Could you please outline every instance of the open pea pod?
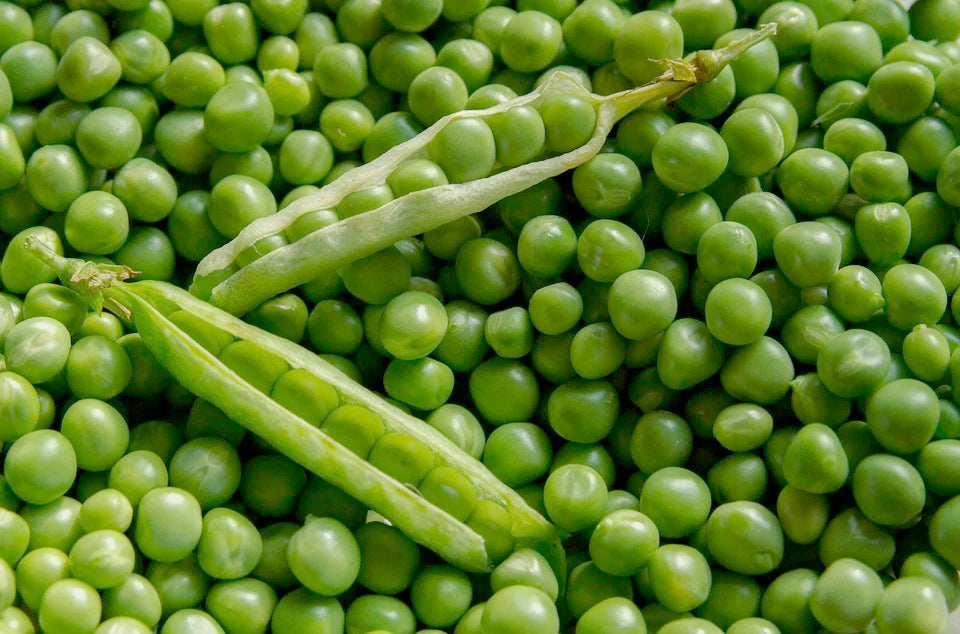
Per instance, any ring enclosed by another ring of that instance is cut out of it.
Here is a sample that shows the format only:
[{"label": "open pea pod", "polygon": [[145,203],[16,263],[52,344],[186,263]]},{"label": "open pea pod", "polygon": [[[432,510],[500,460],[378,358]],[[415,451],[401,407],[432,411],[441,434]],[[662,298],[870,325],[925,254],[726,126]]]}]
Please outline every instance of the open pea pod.
[{"label": "open pea pod", "polygon": [[149,352],[188,390],[218,407],[233,420],[264,439],[278,451],[375,510],[410,537],[461,569],[478,572],[488,571],[520,544],[537,546],[550,554],[551,563],[562,571],[563,557],[555,527],[478,462],[425,422],[397,408],[303,347],[250,325],[171,284],[155,281],[123,282],[135,273],[126,267],[99,264],[61,257],[32,238],[26,248],[58,271],[64,284],[82,294],[96,311],[105,306],[133,322]]},{"label": "open pea pod", "polygon": [[[711,80],[739,54],[776,32],[776,24],[767,24],[746,37],[718,50],[700,51],[686,60],[664,60],[667,71],[651,83],[607,96],[594,95],[566,73],[557,72],[534,91],[491,108],[457,112],[445,116],[413,138],[390,149],[376,159],[351,170],[313,194],[297,199],[278,213],[251,222],[232,241],[208,254],[198,265],[190,292],[229,312],[240,315],[276,295],[388,247],[398,241],[483,210],[504,198],[584,163],[599,152],[616,122],[632,111],[648,103],[679,96],[697,84]],[[485,122],[517,108],[537,107],[551,99],[571,96],[592,107],[596,121],[592,132],[583,144],[562,153],[542,154],[534,160],[514,166],[495,165],[490,176],[430,187],[399,196],[377,208],[319,227],[309,227],[308,213],[333,211],[349,194],[385,183],[388,176],[406,160],[427,154],[431,143],[450,127],[469,120]]]}]

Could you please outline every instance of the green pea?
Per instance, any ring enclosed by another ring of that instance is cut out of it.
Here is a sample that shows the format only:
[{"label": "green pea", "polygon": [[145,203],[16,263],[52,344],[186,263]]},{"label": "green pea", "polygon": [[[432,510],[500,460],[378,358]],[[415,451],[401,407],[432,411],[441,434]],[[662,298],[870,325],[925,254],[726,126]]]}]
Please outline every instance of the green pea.
[{"label": "green pea", "polygon": [[675,321],[667,327],[660,345],[657,360],[657,367],[664,384],[672,389],[686,389],[704,381],[718,372],[723,365],[725,355],[722,344],[713,337],[704,323],[693,318],[684,318]]},{"label": "green pea", "polygon": [[331,300],[319,301],[310,314],[306,325],[307,333],[314,348],[321,353],[346,354],[353,354],[362,342],[364,333],[360,317],[349,304],[338,300]]},{"label": "green pea", "polygon": [[760,612],[762,616],[784,631],[807,632],[815,632],[818,624],[810,610],[809,600],[818,577],[817,573],[810,569],[798,568],[782,574],[775,578],[766,589],[762,598]]},{"label": "green pea", "polygon": [[173,487],[160,487],[147,491],[139,501],[134,528],[134,540],[142,553],[157,562],[172,562],[180,560],[192,551],[199,542],[202,529],[202,520],[201,509],[195,498],[187,492]]},{"label": "green pea", "polygon": [[797,211],[810,216],[820,216],[832,212],[846,191],[849,177],[849,170],[841,158],[825,150],[814,148],[806,148],[791,153],[783,162],[777,174],[777,181],[787,202],[792,204]]},{"label": "green pea", "polygon": [[901,124],[909,123],[924,113],[931,103],[935,89],[934,74],[923,65],[910,61],[888,61],[870,76],[866,98],[868,106],[875,117],[884,123]]},{"label": "green pea", "polygon": [[742,347],[733,352],[724,364],[720,372],[721,383],[726,391],[736,398],[761,404],[770,404],[776,402],[786,394],[795,374],[793,364],[787,351],[779,342],[769,337],[765,336],[752,343]]},{"label": "green pea", "polygon": [[536,108],[543,119],[545,130],[546,145],[549,150],[559,153],[569,152],[583,145],[592,135],[595,129],[597,116],[593,105],[583,98],[573,95],[555,95],[544,99]]},{"label": "green pea", "polygon": [[764,497],[769,481],[764,463],[759,457],[751,453],[734,453],[719,460],[707,471],[706,480],[714,499],[720,503],[726,503],[740,501],[758,502]]},{"label": "green pea", "polygon": [[788,485],[781,490],[777,498],[776,507],[776,513],[785,534],[790,541],[799,544],[810,544],[815,542],[821,535],[829,519],[829,505],[826,495],[809,493]]},{"label": "green pea", "polygon": [[843,630],[864,630],[872,619],[883,592],[883,584],[877,573],[864,564],[853,559],[841,559],[830,564],[817,581],[809,600],[812,613],[820,623],[834,631]]},{"label": "green pea", "polygon": [[865,396],[878,387],[886,375],[890,365],[890,352],[886,344],[880,337],[869,331],[858,329],[852,329],[830,339],[823,346],[817,356],[817,365],[819,376],[829,390],[840,396],[849,397]]},{"label": "green pea", "polygon": [[884,589],[876,609],[876,629],[881,634],[891,633],[907,625],[921,632],[935,632],[943,629],[948,619],[946,604],[939,589],[932,581],[916,577],[909,577],[895,580]]},{"label": "green pea", "polygon": [[[221,88],[211,97],[204,110],[204,134],[211,144],[221,151],[236,152],[250,151],[266,139],[274,120],[274,110],[267,93],[263,88],[247,83],[228,83]],[[220,5],[227,8],[232,5]]]},{"label": "green pea", "polygon": [[154,133],[155,146],[165,162],[179,171],[192,174],[197,174],[209,171],[217,156],[217,150],[206,137],[203,113],[198,110],[185,110],[175,109],[169,111],[158,120]]},{"label": "green pea", "polygon": [[685,612],[702,604],[708,597],[712,580],[712,576],[708,563],[700,552],[689,546],[678,544],[662,545],[652,553],[648,561],[648,571],[651,588],[658,602],[668,609],[677,612]]},{"label": "green pea", "polygon": [[792,391],[790,401],[791,410],[798,420],[805,425],[814,422],[822,423],[835,430],[848,420],[852,409],[852,401],[838,396],[829,391],[815,372],[797,376],[791,383]]},{"label": "green pea", "polygon": [[900,570],[900,577],[924,577],[934,582],[940,589],[947,600],[948,610],[954,610],[958,600],[957,590],[958,586],[956,581],[952,577],[953,572],[950,568],[950,564],[934,553],[928,551],[915,553],[905,559]]},{"label": "green pea", "polygon": [[821,423],[813,423],[802,428],[790,442],[783,459],[784,474],[789,484],[796,488],[809,493],[828,493],[838,490],[845,482],[849,474],[849,463],[838,438],[833,430]]},{"label": "green pea", "polygon": [[[920,324],[932,325],[938,322],[946,309],[946,295],[944,287],[937,276],[923,267],[912,264],[898,264],[889,270],[882,280],[883,297],[886,301],[886,318],[889,323],[900,330],[908,330]],[[909,287],[910,291],[908,296],[905,289]]]}]

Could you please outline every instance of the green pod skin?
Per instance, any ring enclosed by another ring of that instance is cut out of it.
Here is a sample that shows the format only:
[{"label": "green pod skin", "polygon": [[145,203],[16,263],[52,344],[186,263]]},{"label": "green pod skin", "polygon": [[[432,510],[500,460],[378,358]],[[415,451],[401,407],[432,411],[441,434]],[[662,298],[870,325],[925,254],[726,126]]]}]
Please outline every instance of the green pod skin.
[{"label": "green pod skin", "polygon": [[32,241],[29,247],[34,255],[58,270],[64,283],[81,294],[96,311],[105,306],[132,322],[149,351],[185,388],[222,410],[227,416],[269,442],[275,449],[389,519],[398,529],[463,570],[488,573],[499,562],[491,560],[484,537],[420,495],[415,489],[394,479],[322,431],[279,404],[245,380],[166,317],[181,309],[242,341],[249,342],[287,362],[294,369],[303,369],[332,386],[338,393],[342,404],[358,404],[381,418],[387,433],[397,432],[416,439],[431,450],[435,465],[451,467],[464,475],[474,486],[477,498],[500,505],[509,512],[512,534],[519,546],[532,547],[545,554],[552,565],[563,571],[563,553],[555,527],[529,506],[522,497],[501,482],[481,464],[424,421],[408,415],[354,381],[316,355],[294,343],[250,325],[171,284],[155,281],[121,282],[134,274],[126,267],[96,264],[61,257]]},{"label": "green pod skin", "polygon": [[[271,297],[360,259],[410,236],[420,234],[486,208],[505,198],[582,164],[600,152],[615,123],[645,103],[679,96],[696,84],[708,81],[748,48],[772,36],[777,26],[771,23],[718,50],[697,52],[690,61],[665,60],[666,72],[649,84],[603,97],[587,91],[572,75],[557,72],[532,92],[485,110],[466,110],[446,115],[422,132],[367,163],[351,170],[314,193],[299,199],[277,213],[250,223],[230,242],[209,254],[199,263],[190,292],[231,313],[241,315]],[[381,183],[404,161],[423,152],[451,126],[484,121],[512,108],[539,105],[556,98],[578,99],[592,107],[596,115],[596,125],[583,144],[561,154],[544,158],[464,183],[451,183],[412,192],[388,202],[376,209],[340,220],[239,267],[236,256],[261,239],[281,233],[303,214],[319,209],[332,209],[349,194]]]}]

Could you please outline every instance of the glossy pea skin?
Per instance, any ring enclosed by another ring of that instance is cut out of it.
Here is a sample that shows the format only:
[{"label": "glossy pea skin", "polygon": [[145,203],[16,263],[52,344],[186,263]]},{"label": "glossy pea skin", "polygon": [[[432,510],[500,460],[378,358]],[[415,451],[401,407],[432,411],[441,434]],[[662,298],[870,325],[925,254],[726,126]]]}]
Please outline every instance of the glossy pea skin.
[{"label": "glossy pea skin", "polygon": [[919,450],[933,437],[939,417],[939,406],[932,388],[915,379],[897,379],[881,386],[869,401],[866,412],[866,420],[873,434],[884,448],[894,453],[904,454]]},{"label": "glossy pea skin", "polygon": [[621,27],[613,44],[613,54],[618,70],[635,84],[643,84],[662,73],[662,67],[648,60],[669,57],[676,58],[682,56],[684,41],[682,26],[672,17],[662,12],[643,11],[628,18]]},{"label": "glossy pea skin", "polygon": [[813,423],[802,428],[788,445],[783,461],[784,473],[788,483],[796,488],[809,493],[829,493],[837,490],[845,483],[850,471],[848,459],[834,431],[821,423]]},{"label": "glossy pea skin", "polygon": [[913,374],[924,381],[937,382],[943,377],[949,366],[950,354],[950,349],[948,341],[941,331],[920,324],[904,337],[902,353],[905,361]]},{"label": "glossy pea skin", "polygon": [[866,565],[854,559],[846,558],[831,563],[816,582],[809,600],[812,613],[821,624],[833,631],[861,631],[867,627],[872,619],[883,592],[883,584],[876,572]]},{"label": "glossy pea skin", "polygon": [[691,123],[683,123],[670,127],[657,142],[653,149],[652,160],[653,168],[662,182],[675,191],[685,193],[701,190],[717,179],[727,166],[729,157],[729,151],[720,134],[701,124]]},{"label": "glossy pea skin", "polygon": [[783,194],[784,199],[799,213],[810,216],[821,216],[832,212],[842,197],[846,193],[849,181],[849,170],[841,158],[830,152],[816,148],[805,148],[791,153],[785,158],[777,172],[777,182]]},{"label": "glossy pea skin", "polygon": [[767,172],[779,162],[784,154],[784,145],[783,134],[776,120],[771,114],[758,108],[748,108],[736,111],[725,120],[720,133],[730,153],[728,169],[741,176],[758,176]]},{"label": "glossy pea skin", "polygon": [[180,560],[192,551],[199,542],[202,530],[202,520],[201,509],[195,498],[185,491],[172,487],[163,487],[149,490],[141,499],[138,505],[134,528],[134,540],[140,551],[154,561],[163,562],[172,562]]},{"label": "glossy pea skin", "polygon": [[926,499],[924,482],[919,472],[910,463],[899,457],[881,454],[865,457],[857,466],[853,473],[852,484],[853,493],[858,506],[867,518],[878,524],[897,526],[905,524],[916,517],[921,511]]},{"label": "glossy pea skin", "polygon": [[554,602],[541,591],[532,587],[518,585],[507,587],[495,592],[485,604],[481,619],[482,631],[491,634],[508,634],[518,627],[531,634],[542,634],[553,633],[559,629],[559,620]]},{"label": "glossy pea skin", "polygon": [[795,370],[788,352],[777,340],[764,336],[756,341],[740,348],[733,352],[720,371],[721,384],[728,393],[741,400],[763,404],[771,404],[784,396],[789,389],[789,384],[794,378]]},{"label": "glossy pea skin", "polygon": [[798,544],[810,544],[815,542],[821,535],[829,519],[829,503],[826,495],[809,493],[788,485],[781,490],[777,498],[776,505],[777,516],[786,537],[791,541]]},{"label": "glossy pea skin", "polygon": [[834,230],[820,223],[810,222],[799,222],[780,231],[774,239],[773,250],[778,266],[790,282],[802,288],[829,283],[839,268],[842,248],[839,236]]},{"label": "glossy pea skin", "polygon": [[675,288],[667,277],[655,271],[633,270],[619,275],[613,282],[608,296],[607,303],[611,322],[620,334],[632,340],[646,340],[667,328],[675,319],[677,311],[677,294]]},{"label": "glossy pea skin", "polygon": [[940,631],[944,628],[948,618],[946,605],[940,590],[932,581],[917,577],[909,577],[896,580],[884,589],[876,609],[876,627],[879,634],[891,634],[905,627],[909,627],[924,634]]},{"label": "glossy pea skin", "polygon": [[641,237],[629,226],[617,220],[601,219],[590,222],[582,232],[577,243],[577,261],[586,276],[597,282],[614,282],[621,274],[640,267],[645,256],[645,250]]},{"label": "glossy pea skin", "polygon": [[602,519],[607,499],[607,488],[600,475],[593,468],[581,465],[572,464],[564,466],[550,474],[544,486],[544,503],[551,520],[565,530],[574,531],[592,527]]},{"label": "glossy pea skin", "polygon": [[862,22],[850,21],[841,21],[822,26],[811,43],[810,58],[814,70],[819,78],[827,83],[848,79],[864,83],[882,63],[883,51],[882,44],[879,36],[872,26]]},{"label": "glossy pea skin", "polygon": [[890,364],[890,353],[886,343],[880,337],[869,331],[858,329],[851,329],[829,340],[821,349],[817,356],[817,366],[820,377],[829,390],[840,396],[849,397],[865,396],[878,387],[886,375]]},{"label": "glossy pea skin", "polygon": [[690,546],[678,544],[669,544],[658,547],[650,556],[647,567],[651,587],[658,602],[668,609],[677,612],[684,612],[695,608],[707,600],[712,580],[712,575],[707,561],[701,553]]},{"label": "glossy pea skin", "polygon": [[650,555],[659,547],[659,534],[653,521],[642,513],[631,509],[621,509],[607,515],[600,521],[590,537],[590,550],[591,558],[600,570],[608,574],[623,576],[637,574],[647,563]]},{"label": "glossy pea skin", "polygon": [[842,321],[836,313],[828,307],[817,305],[805,306],[793,314],[784,324],[781,330],[781,340],[792,357],[802,363],[816,363],[818,353],[829,340],[844,332],[844,326]]},{"label": "glossy pea skin", "polygon": [[711,502],[710,490],[702,478],[693,472],[680,467],[667,467],[650,474],[643,486],[640,497],[640,511],[654,522],[661,537],[671,539],[688,536],[694,533],[706,522],[710,512]]},{"label": "glossy pea skin", "polygon": [[685,389],[704,381],[718,372],[723,364],[725,355],[722,344],[711,335],[706,325],[701,321],[689,318],[683,318],[672,323],[666,330],[658,351],[657,368],[663,383],[673,389]]},{"label": "glossy pea skin", "polygon": [[[933,325],[939,320],[946,308],[946,294],[942,283],[932,272],[920,266],[911,264],[898,264],[889,270],[883,280],[882,286],[886,307],[885,313],[889,323],[900,330],[908,330],[920,324]],[[909,294],[905,293],[907,287],[911,289]]]}]

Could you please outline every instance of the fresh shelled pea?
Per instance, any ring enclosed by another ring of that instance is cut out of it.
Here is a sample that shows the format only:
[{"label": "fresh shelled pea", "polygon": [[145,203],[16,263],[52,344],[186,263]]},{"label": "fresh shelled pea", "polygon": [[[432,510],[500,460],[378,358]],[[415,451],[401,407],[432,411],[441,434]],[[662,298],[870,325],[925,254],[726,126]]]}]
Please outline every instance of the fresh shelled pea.
[{"label": "fresh shelled pea", "polygon": [[[83,3],[0,4],[0,158],[0,229],[3,233],[0,401],[0,543],[0,608],[0,628],[90,632],[331,632],[619,634],[733,634],[914,629],[937,634],[957,600],[955,443],[960,434],[954,363],[960,263],[955,241],[958,167],[954,66],[960,61],[960,14],[953,0],[920,0],[908,12],[889,0],[786,2],[699,0],[623,5],[605,0],[525,0],[489,7],[480,0],[266,0],[217,6],[208,0],[99,0]],[[161,283],[118,284],[112,262],[194,291],[243,315],[243,324]],[[779,32],[736,58],[691,50],[735,40],[772,21]],[[27,237],[97,264],[72,264],[66,280],[25,246]]]}]

